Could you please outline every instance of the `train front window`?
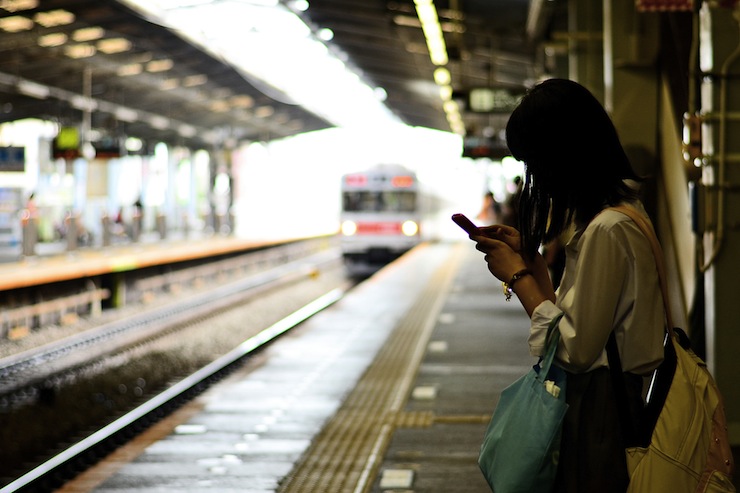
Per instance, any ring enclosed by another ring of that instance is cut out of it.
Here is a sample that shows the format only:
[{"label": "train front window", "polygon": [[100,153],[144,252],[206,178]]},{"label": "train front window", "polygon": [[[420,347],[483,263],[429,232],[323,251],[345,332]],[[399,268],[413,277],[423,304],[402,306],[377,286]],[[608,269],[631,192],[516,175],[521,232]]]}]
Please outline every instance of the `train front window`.
[{"label": "train front window", "polygon": [[343,210],[350,212],[413,212],[416,208],[416,193],[412,191],[347,191],[343,193]]}]

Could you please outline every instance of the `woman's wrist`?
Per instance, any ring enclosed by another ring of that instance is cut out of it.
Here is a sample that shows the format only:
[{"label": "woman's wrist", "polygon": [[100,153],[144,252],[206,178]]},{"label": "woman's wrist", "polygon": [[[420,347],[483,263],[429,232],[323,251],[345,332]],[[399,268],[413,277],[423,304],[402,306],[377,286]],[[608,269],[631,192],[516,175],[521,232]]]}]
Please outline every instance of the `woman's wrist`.
[{"label": "woman's wrist", "polygon": [[514,292],[514,285],[521,279],[526,276],[531,276],[533,275],[532,271],[528,268],[522,268],[517,271],[512,275],[508,281],[503,282],[503,289],[506,301],[510,301],[511,298]]}]

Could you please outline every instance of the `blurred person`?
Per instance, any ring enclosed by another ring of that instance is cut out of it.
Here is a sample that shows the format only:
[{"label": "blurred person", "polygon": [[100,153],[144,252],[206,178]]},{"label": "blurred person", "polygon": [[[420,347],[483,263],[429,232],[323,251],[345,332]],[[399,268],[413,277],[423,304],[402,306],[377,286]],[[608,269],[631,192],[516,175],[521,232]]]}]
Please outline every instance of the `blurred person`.
[{"label": "blurred person", "polygon": [[518,223],[519,207],[523,184],[521,176],[516,176],[512,181],[513,190],[509,193],[507,195],[504,201],[502,208],[501,222],[506,225],[516,227]]},{"label": "blurred person", "polygon": [[[562,313],[556,364],[567,370],[566,401],[570,404],[563,426],[555,492],[625,492],[629,482],[625,456],[625,445],[605,348],[613,332],[629,395],[627,405],[635,423],[643,407],[643,380],[663,359],[664,313],[658,275],[649,241],[629,217],[608,207],[626,204],[648,217],[638,197],[637,185],[641,181],[631,167],[611,119],[596,98],[586,88],[570,80],[550,79],[535,86],[526,94],[512,114],[507,125],[507,143],[514,157],[525,163],[525,178],[516,227],[501,225],[485,227],[470,237],[484,255],[489,271],[504,284],[508,298],[515,293],[531,320],[528,342],[532,356],[542,356],[549,322]],[[565,247],[565,266],[560,286],[556,291],[548,274],[548,265],[538,250],[540,245],[554,240],[572,225],[575,234]]]},{"label": "blurred person", "polygon": [[476,217],[481,225],[491,225],[497,222],[501,209],[501,207],[491,191],[484,194],[481,209]]}]

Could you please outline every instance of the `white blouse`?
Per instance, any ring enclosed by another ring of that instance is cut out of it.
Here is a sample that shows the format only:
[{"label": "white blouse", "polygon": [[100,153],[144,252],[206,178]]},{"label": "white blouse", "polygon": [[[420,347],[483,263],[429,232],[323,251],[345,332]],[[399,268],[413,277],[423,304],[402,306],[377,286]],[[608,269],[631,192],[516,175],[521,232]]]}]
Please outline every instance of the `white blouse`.
[{"label": "white blouse", "polygon": [[[665,317],[657,270],[649,241],[629,217],[617,211],[605,210],[591,221],[585,229],[580,228],[566,246],[566,264],[561,283],[556,293],[556,304],[546,300],[535,309],[532,316],[529,340],[530,351],[533,356],[542,356],[548,324],[560,312],[565,313],[559,324],[561,337],[557,357],[561,365],[569,371],[582,372],[608,365],[605,347],[610,334],[614,329],[623,371],[646,375],[662,361]],[[647,217],[642,204],[634,202],[629,204]]]}]

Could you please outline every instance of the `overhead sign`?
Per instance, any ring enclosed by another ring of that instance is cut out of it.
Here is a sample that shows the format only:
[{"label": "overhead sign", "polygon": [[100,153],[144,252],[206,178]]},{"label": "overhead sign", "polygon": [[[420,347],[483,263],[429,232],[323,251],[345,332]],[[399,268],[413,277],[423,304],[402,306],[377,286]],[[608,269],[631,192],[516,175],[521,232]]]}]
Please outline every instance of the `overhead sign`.
[{"label": "overhead sign", "polygon": [[53,142],[52,151],[52,157],[55,159],[74,159],[80,157],[80,141],[79,130],[75,127],[62,127]]},{"label": "overhead sign", "polygon": [[498,139],[494,139],[483,137],[476,137],[468,136],[464,138],[462,156],[473,158],[487,158],[493,160],[500,160],[510,154],[508,147]]},{"label": "overhead sign", "polygon": [[25,172],[25,147],[14,147],[0,147],[0,172]]},{"label": "overhead sign", "polygon": [[469,111],[480,113],[510,113],[518,104],[526,92],[522,90],[515,90],[504,88],[473,88],[468,91],[467,104]]}]

